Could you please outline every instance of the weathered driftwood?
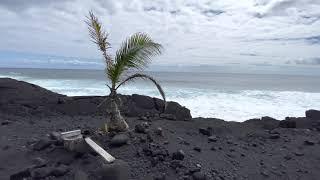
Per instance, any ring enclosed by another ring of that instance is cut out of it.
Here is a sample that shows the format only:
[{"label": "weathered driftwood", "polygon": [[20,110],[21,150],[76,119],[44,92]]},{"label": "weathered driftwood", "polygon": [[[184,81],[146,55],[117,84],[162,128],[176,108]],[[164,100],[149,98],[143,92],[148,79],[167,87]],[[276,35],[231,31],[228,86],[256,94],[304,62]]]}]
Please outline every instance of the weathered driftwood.
[{"label": "weathered driftwood", "polygon": [[106,163],[111,163],[115,161],[115,158],[107,152],[101,147],[97,144],[90,138],[88,137],[84,139],[81,133],[81,130],[75,130],[73,131],[65,132],[61,133],[61,138],[62,138],[64,142],[64,146],[67,150],[72,151],[79,152],[83,152],[87,150],[89,145],[95,152],[96,152],[101,156],[108,162]]},{"label": "weathered driftwood", "polygon": [[109,163],[111,163],[115,161],[115,158],[107,152],[101,147],[92,140],[92,139],[88,137],[86,138],[85,139],[86,143],[96,152],[101,156]]},{"label": "weathered driftwood", "polygon": [[129,178],[129,167],[128,163],[125,162],[120,160],[117,160],[96,143],[89,137],[83,138],[82,133],[81,135],[81,130],[74,130],[76,131],[72,131],[61,133],[61,139],[63,139],[64,143],[64,147],[69,150],[78,152],[83,150],[87,150],[89,145],[89,147],[90,147],[104,159],[107,162],[102,165],[101,169],[104,179],[120,180],[124,180]]},{"label": "weathered driftwood", "polygon": [[62,132],[61,134],[62,138],[67,137],[77,136],[81,134],[81,130],[79,129],[77,130],[65,132]]},{"label": "weathered driftwood", "polygon": [[81,152],[85,151],[86,147],[86,145],[84,141],[83,137],[81,133],[81,130],[77,130],[73,131],[65,132],[61,133],[61,138],[63,139],[64,145],[64,146],[67,150],[77,152]]}]

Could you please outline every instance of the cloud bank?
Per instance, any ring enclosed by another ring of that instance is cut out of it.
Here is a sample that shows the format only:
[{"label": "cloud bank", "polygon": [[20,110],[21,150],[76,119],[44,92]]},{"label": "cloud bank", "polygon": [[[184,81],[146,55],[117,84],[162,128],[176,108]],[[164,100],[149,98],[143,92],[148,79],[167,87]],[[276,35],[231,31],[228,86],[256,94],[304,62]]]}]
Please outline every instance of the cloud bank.
[{"label": "cloud bank", "polygon": [[[33,0],[1,0],[0,5],[1,20],[0,27],[0,50],[54,55],[83,58],[96,64],[100,57],[94,45],[90,42],[84,20],[89,10],[93,10],[101,19],[110,34],[110,40],[113,46],[112,54],[118,47],[124,38],[135,32],[147,32],[156,40],[160,42],[165,46],[166,50],[164,55],[156,59],[156,64],[184,64],[197,65],[206,64],[228,64],[232,63],[249,64],[285,64],[301,59],[308,61],[320,57],[320,0],[215,0],[120,0]],[[295,65],[300,63],[290,63]]]}]

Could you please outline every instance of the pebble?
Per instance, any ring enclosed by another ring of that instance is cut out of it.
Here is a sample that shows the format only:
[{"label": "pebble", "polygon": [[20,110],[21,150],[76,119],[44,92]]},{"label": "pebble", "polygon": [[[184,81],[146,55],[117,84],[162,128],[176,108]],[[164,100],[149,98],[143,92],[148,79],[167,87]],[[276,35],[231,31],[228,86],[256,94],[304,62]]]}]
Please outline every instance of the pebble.
[{"label": "pebble", "polygon": [[199,147],[194,147],[194,150],[198,152],[201,152],[201,148]]},{"label": "pebble", "polygon": [[264,177],[269,177],[269,175],[267,171],[263,170],[262,172],[261,170],[261,175],[266,176]]},{"label": "pebble", "polygon": [[217,142],[217,140],[218,140],[216,136],[209,136],[208,139],[209,142]]},{"label": "pebble", "polygon": [[43,167],[47,165],[47,161],[41,158],[42,157],[38,157],[34,159],[33,158],[32,162],[34,166],[34,168],[39,168]]},{"label": "pebble", "polygon": [[157,175],[152,179],[157,180],[166,180],[166,174],[159,174],[161,175]]},{"label": "pebble", "polygon": [[290,155],[286,155],[285,157],[284,155],[284,159],[289,160],[293,159],[292,158]]},{"label": "pebble", "polygon": [[33,145],[33,149],[37,151],[39,151],[43,150],[47,148],[51,145],[51,142],[49,140],[45,139],[42,139],[40,140],[36,143]]},{"label": "pebble", "polygon": [[211,147],[210,150],[214,151],[218,150],[214,147]]},{"label": "pebble", "polygon": [[2,126],[11,124],[11,121],[7,120],[6,120],[2,122],[1,123]]},{"label": "pebble", "polygon": [[213,131],[211,127],[206,127],[208,128],[199,128],[199,133],[207,136],[211,136],[212,135],[212,131]]},{"label": "pebble", "polygon": [[185,152],[183,150],[179,150],[179,151],[173,153],[172,155],[172,159],[175,160],[183,160],[185,157]]},{"label": "pebble", "polygon": [[88,180],[88,175],[84,172],[80,170],[77,170],[74,174],[74,180]]},{"label": "pebble", "polygon": [[206,180],[207,178],[205,174],[201,172],[197,172],[192,175],[193,179],[194,180]]},{"label": "pebble", "polygon": [[13,174],[10,176],[10,180],[21,180],[26,179],[30,177],[31,177],[31,173],[29,168],[26,169],[21,171],[17,173]]},{"label": "pebble", "polygon": [[115,135],[111,140],[110,144],[113,146],[122,146],[128,143],[129,139],[129,137],[127,135],[123,134],[117,134],[119,135]]},{"label": "pebble", "polygon": [[163,129],[160,127],[158,127],[155,131],[156,134],[160,136],[163,136]]},{"label": "pebble", "polygon": [[315,142],[310,140],[305,140],[304,143],[306,145],[310,145],[311,146],[315,144]]},{"label": "pebble", "polygon": [[143,124],[137,124],[135,127],[135,132],[137,133],[141,133],[145,134],[147,131],[146,125],[145,127]]},{"label": "pebble", "polygon": [[294,154],[297,156],[304,156],[304,153],[300,152],[301,151],[296,151]]},{"label": "pebble", "polygon": [[269,138],[272,139],[279,139],[280,137],[280,135],[278,134],[272,134],[272,136],[271,134]]}]

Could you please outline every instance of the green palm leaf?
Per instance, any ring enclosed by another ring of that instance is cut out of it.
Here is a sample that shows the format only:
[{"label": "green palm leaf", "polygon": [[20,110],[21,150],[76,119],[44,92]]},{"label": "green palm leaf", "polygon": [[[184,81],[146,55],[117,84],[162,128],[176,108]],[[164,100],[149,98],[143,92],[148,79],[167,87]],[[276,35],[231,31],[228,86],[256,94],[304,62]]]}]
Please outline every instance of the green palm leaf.
[{"label": "green palm leaf", "polygon": [[153,82],[157,88],[165,103],[166,105],[166,99],[165,94],[161,86],[160,85],[155,79],[148,75],[144,74],[137,73],[135,74],[134,74],[128,77],[119,84],[116,88],[117,89],[121,86],[127,83],[136,80],[134,79],[138,79],[149,80]]},{"label": "green palm leaf", "polygon": [[136,33],[123,42],[120,49],[116,52],[114,65],[108,70],[108,76],[115,84],[119,82],[121,75],[126,71],[130,69],[141,70],[147,66],[150,62],[152,57],[156,56],[161,54],[162,50],[162,46],[159,44],[154,42],[147,34],[141,33]]},{"label": "green palm leaf", "polygon": [[87,18],[86,22],[88,26],[89,34],[91,38],[92,42],[96,44],[101,52],[102,52],[103,56],[105,59],[105,61],[109,67],[112,63],[112,60],[110,56],[107,53],[107,49],[111,48],[110,47],[110,43],[108,42],[108,38],[109,34],[104,30],[101,23],[98,19],[93,13],[94,12],[89,12],[89,16],[87,16]]}]

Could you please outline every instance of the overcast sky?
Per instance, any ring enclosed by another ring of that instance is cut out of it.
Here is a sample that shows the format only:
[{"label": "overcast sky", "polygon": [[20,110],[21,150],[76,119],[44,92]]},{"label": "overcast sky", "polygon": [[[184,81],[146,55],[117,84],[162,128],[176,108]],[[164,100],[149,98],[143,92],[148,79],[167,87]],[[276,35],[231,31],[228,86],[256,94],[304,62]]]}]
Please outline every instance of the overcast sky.
[{"label": "overcast sky", "polygon": [[84,20],[89,10],[94,11],[104,24],[110,35],[113,51],[117,49],[124,38],[135,32],[147,32],[157,41],[163,44],[165,48],[165,53],[155,60],[155,64],[186,65],[211,64],[209,65],[228,64],[284,65],[296,66],[307,65],[320,65],[320,0],[0,0],[0,7],[0,56],[1,64],[11,65],[9,64],[21,63],[22,58],[26,64],[34,64],[49,61],[53,63],[69,63],[94,65],[101,63],[100,56],[95,47],[90,41]]}]

